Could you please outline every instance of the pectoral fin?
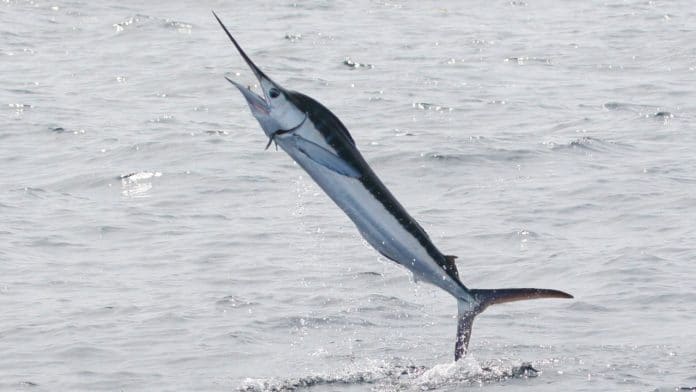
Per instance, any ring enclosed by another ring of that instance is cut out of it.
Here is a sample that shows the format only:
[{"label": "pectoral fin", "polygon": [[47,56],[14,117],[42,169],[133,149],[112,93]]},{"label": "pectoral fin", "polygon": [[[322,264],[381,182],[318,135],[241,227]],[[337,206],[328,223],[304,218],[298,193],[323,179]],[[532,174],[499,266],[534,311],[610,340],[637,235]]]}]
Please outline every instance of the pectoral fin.
[{"label": "pectoral fin", "polygon": [[326,168],[342,175],[354,178],[359,178],[361,175],[359,170],[343,159],[332,152],[310,141],[299,136],[295,137],[296,145],[300,152],[316,163]]}]

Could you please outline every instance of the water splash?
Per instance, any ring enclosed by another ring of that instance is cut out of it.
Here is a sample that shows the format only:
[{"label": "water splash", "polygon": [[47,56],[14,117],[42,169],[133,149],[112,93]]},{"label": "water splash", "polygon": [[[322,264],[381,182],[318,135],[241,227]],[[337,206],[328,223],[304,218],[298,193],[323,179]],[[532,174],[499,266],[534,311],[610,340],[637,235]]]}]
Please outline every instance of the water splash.
[{"label": "water splash", "polygon": [[369,362],[361,366],[353,366],[335,373],[311,375],[297,378],[281,379],[276,378],[270,379],[245,379],[239,387],[237,391],[250,392],[275,392],[304,390],[320,386],[331,386],[342,385],[346,387],[359,387],[363,390],[368,388],[373,391],[416,391],[439,390],[445,388],[454,388],[498,382],[513,378],[529,378],[538,376],[539,372],[528,363],[515,366],[498,362],[487,363],[482,365],[472,357],[468,357],[457,362],[438,364],[430,368],[421,365],[378,362]]},{"label": "water splash", "polygon": [[136,172],[120,176],[122,191],[122,196],[132,198],[143,197],[147,197],[149,192],[153,186],[151,180],[153,178],[162,176],[162,172],[154,172],[143,171],[139,172]]}]

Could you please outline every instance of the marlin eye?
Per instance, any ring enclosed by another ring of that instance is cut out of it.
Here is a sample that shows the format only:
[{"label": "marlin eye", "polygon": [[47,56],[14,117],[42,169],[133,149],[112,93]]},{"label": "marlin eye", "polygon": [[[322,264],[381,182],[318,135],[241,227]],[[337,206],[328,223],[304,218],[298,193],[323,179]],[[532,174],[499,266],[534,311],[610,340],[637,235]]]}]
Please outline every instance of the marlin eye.
[{"label": "marlin eye", "polygon": [[279,90],[275,88],[271,88],[269,91],[269,96],[272,98],[277,98],[280,94]]}]

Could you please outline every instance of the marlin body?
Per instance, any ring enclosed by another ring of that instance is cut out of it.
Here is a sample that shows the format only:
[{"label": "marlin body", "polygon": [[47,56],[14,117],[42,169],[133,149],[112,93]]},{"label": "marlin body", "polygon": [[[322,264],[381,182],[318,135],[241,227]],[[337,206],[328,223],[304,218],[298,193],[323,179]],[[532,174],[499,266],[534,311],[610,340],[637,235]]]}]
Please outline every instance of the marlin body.
[{"label": "marlin body", "polygon": [[385,257],[403,266],[412,272],[415,280],[422,280],[443,289],[458,300],[459,319],[455,347],[455,361],[466,353],[474,317],[492,304],[538,298],[573,298],[568,294],[558,290],[526,288],[502,289],[469,289],[460,281],[454,256],[445,255],[438,250],[422,227],[406,211],[377,176],[362,156],[348,130],[334,114],[317,101],[303,94],[283,88],[268,77],[251,61],[218,17],[214,14],[223,29],[258,79],[263,96],[258,95],[247,88],[229,79],[245,97],[252,112],[269,138],[267,149],[273,142],[291,156],[349,217],[369,244]]},{"label": "marlin body", "polygon": [[[428,235],[420,226],[405,210],[371,169],[351,140],[342,140],[331,132],[342,125],[333,114],[315,101],[313,107],[307,105],[307,119],[302,126],[290,135],[286,135],[276,138],[278,145],[292,157],[348,216],[354,223],[365,240],[383,256],[411,270],[417,280],[424,280],[460,297],[469,295],[456,276],[456,267],[452,261],[453,256],[445,256],[434,246]],[[337,128],[327,128],[323,118],[329,118],[336,121]]]}]

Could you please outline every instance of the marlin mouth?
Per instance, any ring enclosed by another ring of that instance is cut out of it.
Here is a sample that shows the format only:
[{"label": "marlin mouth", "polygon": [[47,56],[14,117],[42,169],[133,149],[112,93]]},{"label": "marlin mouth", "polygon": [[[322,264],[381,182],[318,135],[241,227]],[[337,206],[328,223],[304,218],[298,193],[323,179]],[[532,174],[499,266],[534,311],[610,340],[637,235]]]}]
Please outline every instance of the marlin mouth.
[{"label": "marlin mouth", "polygon": [[270,82],[271,84],[276,85],[273,81],[260,70],[253,62],[237,42],[223,23],[214,11],[212,13],[240,54],[257,78],[264,96],[263,97],[253,92],[248,88],[226,77],[228,81],[237,87],[247,100],[251,107],[259,110],[264,114],[268,114],[270,110],[270,99],[267,95],[263,86],[264,81]]},{"label": "marlin mouth", "polygon": [[270,111],[270,106],[267,100],[263,97],[257,94],[251,90],[251,87],[246,87],[239,83],[225,76],[226,79],[232,84],[239,89],[239,90],[245,98],[252,109],[252,110],[260,112],[267,115]]}]

